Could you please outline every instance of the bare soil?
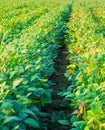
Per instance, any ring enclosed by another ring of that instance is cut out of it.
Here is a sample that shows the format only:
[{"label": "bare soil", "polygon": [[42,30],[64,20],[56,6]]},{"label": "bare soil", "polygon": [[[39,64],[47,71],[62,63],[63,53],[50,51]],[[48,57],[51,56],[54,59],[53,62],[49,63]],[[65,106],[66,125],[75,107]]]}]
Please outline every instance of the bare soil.
[{"label": "bare soil", "polygon": [[68,104],[71,104],[65,100],[64,97],[59,96],[58,94],[59,92],[63,92],[66,91],[67,87],[70,86],[70,82],[68,82],[68,80],[64,75],[65,71],[66,73],[67,67],[69,64],[68,55],[67,51],[66,46],[64,46],[59,49],[58,57],[56,58],[55,65],[55,71],[51,77],[48,79],[50,80],[54,83],[55,83],[52,87],[53,91],[52,96],[52,103],[42,109],[46,112],[49,113],[49,117],[48,130],[69,130],[69,127],[67,126],[62,126],[62,125],[58,123],[58,120],[68,119],[70,120],[71,109],[68,106]]}]

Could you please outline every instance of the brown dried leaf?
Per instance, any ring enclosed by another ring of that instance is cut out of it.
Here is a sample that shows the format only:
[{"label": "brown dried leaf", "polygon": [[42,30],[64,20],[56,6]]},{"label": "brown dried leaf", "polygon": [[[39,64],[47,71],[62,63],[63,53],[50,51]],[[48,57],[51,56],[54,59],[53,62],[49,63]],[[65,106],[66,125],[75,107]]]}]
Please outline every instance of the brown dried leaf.
[{"label": "brown dried leaf", "polygon": [[75,114],[78,115],[80,113],[78,112],[80,111],[76,110],[71,114]]},{"label": "brown dried leaf", "polygon": [[94,130],[95,128],[95,123],[93,118],[92,122],[92,126]]},{"label": "brown dried leaf", "polygon": [[82,102],[78,102],[79,111],[79,115],[83,113],[84,104]]}]

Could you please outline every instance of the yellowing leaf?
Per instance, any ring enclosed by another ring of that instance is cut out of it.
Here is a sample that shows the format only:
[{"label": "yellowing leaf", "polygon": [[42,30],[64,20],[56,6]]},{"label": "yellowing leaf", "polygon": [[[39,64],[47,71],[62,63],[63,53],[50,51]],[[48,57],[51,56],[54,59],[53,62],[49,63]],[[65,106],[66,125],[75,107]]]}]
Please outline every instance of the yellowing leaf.
[{"label": "yellowing leaf", "polygon": [[40,81],[45,82],[49,81],[47,80],[49,79],[40,79]]},{"label": "yellowing leaf", "polygon": [[37,70],[42,66],[39,64],[37,65],[36,66],[36,70]]},{"label": "yellowing leaf", "polygon": [[20,125],[15,126],[14,130],[15,129],[16,130],[20,127],[19,126]]},{"label": "yellowing leaf", "polygon": [[13,88],[17,87],[23,80],[23,78],[19,78],[21,79],[15,79],[13,82]]}]

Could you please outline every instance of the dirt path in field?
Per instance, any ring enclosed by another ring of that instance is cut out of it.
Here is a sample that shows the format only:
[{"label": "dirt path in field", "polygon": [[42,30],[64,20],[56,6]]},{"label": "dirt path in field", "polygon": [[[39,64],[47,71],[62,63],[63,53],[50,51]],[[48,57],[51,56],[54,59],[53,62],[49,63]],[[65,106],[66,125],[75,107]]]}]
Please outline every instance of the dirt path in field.
[{"label": "dirt path in field", "polygon": [[[67,50],[65,46],[61,48],[60,48],[58,56],[55,63],[55,72],[50,78],[55,84],[56,85],[52,86],[53,91],[52,95],[52,99],[53,101],[51,105],[49,106],[49,110],[48,110],[50,114],[51,122],[49,124],[49,130],[56,130],[58,129],[63,130],[67,130],[70,128],[67,126],[63,126],[58,123],[58,120],[63,120],[70,119],[70,116],[71,110],[68,106],[69,102],[68,103],[65,99],[64,101],[64,97],[59,96],[59,92],[63,92],[66,91],[67,87],[70,85],[70,81],[69,83],[68,80],[64,75],[64,74],[66,71],[67,65],[69,65],[68,56]],[[54,119],[56,120],[53,120]]]},{"label": "dirt path in field", "polygon": [[[70,126],[64,125],[66,126],[59,124],[58,120],[69,120],[70,122],[70,115],[72,111],[70,107],[69,108],[70,101],[65,100],[65,98],[59,95],[59,93],[64,92],[66,92],[67,89],[69,85],[70,87],[70,82],[68,80],[64,75],[67,69],[67,66],[70,64],[68,58],[68,51],[66,47],[65,37],[69,35],[63,30],[67,30],[66,26],[59,35],[58,33],[58,35],[63,38],[61,40],[59,43],[61,44],[61,47],[59,49],[58,57],[56,58],[55,63],[55,71],[51,77],[49,78],[54,84],[55,85],[51,86],[53,91],[52,96],[52,103],[47,106],[43,108],[43,111],[48,113],[48,119],[46,121],[47,125],[48,124],[47,128],[49,128],[46,130],[69,130],[70,128]],[[68,12],[66,12],[66,16],[64,16],[64,19],[66,25],[69,21],[69,18],[72,11],[72,6],[74,2],[74,0],[73,0],[70,7],[69,6],[70,11]]]},{"label": "dirt path in field", "polygon": [[58,123],[58,120],[66,120],[66,119],[70,120],[71,109],[70,109],[68,105],[71,103],[69,102],[67,102],[64,98],[64,97],[59,96],[59,93],[62,92],[66,91],[67,87],[70,85],[70,81],[69,83],[68,80],[64,75],[64,74],[66,71],[66,69],[69,64],[68,56],[68,52],[66,48],[66,46],[64,46],[60,48],[59,49],[58,57],[56,58],[55,65],[55,71],[51,77],[48,79],[51,80],[54,84],[55,85],[51,86],[53,90],[52,97],[52,103],[47,106],[44,109],[43,107],[43,111],[47,112],[48,114],[48,118],[47,122],[48,126],[48,130],[69,130],[69,126],[63,126]]}]

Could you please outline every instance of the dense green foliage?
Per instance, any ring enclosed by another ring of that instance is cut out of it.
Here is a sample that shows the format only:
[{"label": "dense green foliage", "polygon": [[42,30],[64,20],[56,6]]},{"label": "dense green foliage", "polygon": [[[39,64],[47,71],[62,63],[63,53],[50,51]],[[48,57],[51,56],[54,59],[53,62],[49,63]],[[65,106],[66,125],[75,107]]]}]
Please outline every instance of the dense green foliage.
[{"label": "dense green foliage", "polygon": [[20,130],[33,129],[31,128],[47,129],[47,125],[44,119],[46,117],[46,113],[41,112],[41,106],[45,106],[46,104],[51,103],[51,94],[52,90],[50,87],[52,81],[48,81],[48,77],[54,72],[54,60],[57,55],[57,50],[59,46],[59,42],[60,38],[58,37],[63,27],[63,23],[62,19],[64,14],[64,12],[68,11],[68,3],[70,2],[64,1],[51,1],[43,0],[45,1],[34,2],[33,0],[29,1],[23,1],[19,0],[14,2],[13,0],[3,1],[1,0],[1,13],[0,18],[1,16],[0,25],[0,42],[1,40],[0,47],[0,129],[3,130],[16,130],[16,129]]},{"label": "dense green foliage", "polygon": [[74,127],[75,126],[76,127],[71,130],[104,130],[105,128],[105,11],[104,13],[105,6],[105,2],[104,0],[100,1],[94,0],[93,1],[89,0],[76,0],[73,5],[72,10],[72,12],[70,16],[70,21],[67,26],[68,28],[69,40],[67,45],[70,53],[70,64],[68,67],[67,73],[65,74],[72,83],[72,86],[70,86],[65,94],[67,99],[71,99],[71,103],[70,106],[75,110],[72,115],[71,121]]},{"label": "dense green foliage", "polygon": [[[51,94],[53,90],[51,87],[54,83],[48,79],[55,72],[54,62],[58,54],[59,47],[63,46],[67,46],[68,51],[69,53],[68,57],[70,61],[65,74],[71,84],[67,89],[67,91],[58,93],[58,95],[65,97],[65,102],[68,103],[68,107],[74,111],[71,113],[67,113],[71,115],[70,120],[64,119],[58,119],[57,123],[70,127],[70,121],[73,127],[69,130],[105,130],[105,10],[105,0],[59,0],[0,0],[0,130],[31,130],[35,129],[46,130],[48,129],[48,113],[42,112],[42,107],[52,103]],[[54,116],[52,122],[56,123]],[[68,22],[68,17],[70,18]],[[67,45],[62,45],[65,43]]]}]

